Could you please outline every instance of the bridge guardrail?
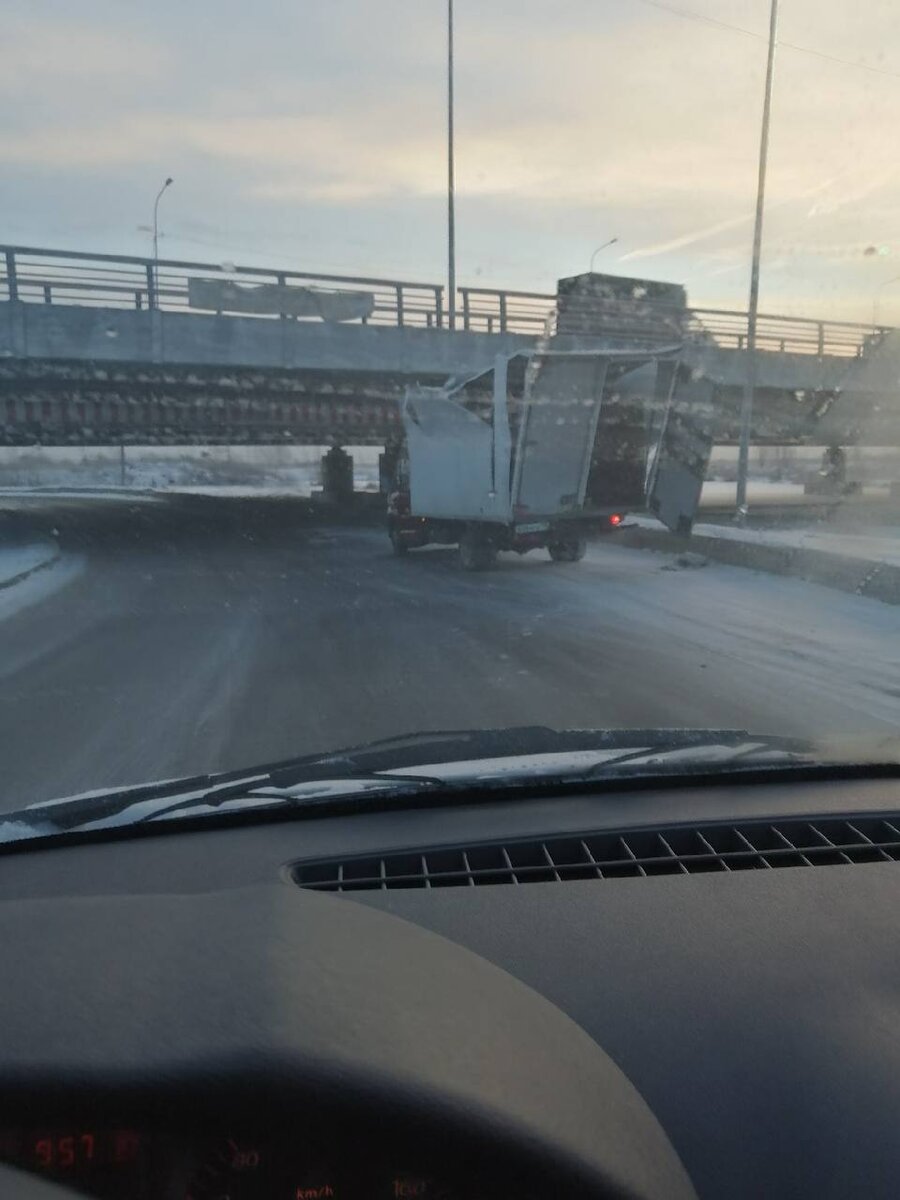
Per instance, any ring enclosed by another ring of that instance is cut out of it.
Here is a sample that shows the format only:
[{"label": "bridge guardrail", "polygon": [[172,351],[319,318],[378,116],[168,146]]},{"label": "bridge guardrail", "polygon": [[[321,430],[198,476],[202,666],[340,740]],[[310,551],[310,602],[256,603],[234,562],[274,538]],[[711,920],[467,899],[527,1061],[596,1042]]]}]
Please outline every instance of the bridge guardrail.
[{"label": "bridge guardrail", "polygon": [[188,304],[188,280],[193,277],[224,280],[246,286],[269,284],[301,286],[320,293],[362,291],[374,296],[374,308],[366,324],[442,328],[445,323],[443,286],[399,280],[322,274],[174,260],[61,251],[19,246],[0,246],[0,298],[51,304],[69,304],[139,309],[148,308],[197,313],[203,311]]},{"label": "bridge guardrail", "polygon": [[[860,323],[819,320],[760,312],[757,319],[756,346],[762,351],[847,357],[859,357],[871,342],[889,332],[889,327]],[[538,335],[548,329],[554,331],[557,297],[553,294],[464,287],[460,289],[463,329],[488,333],[514,333]],[[724,349],[746,349],[748,317],[747,311],[709,308],[688,308],[686,312],[685,332],[692,340],[716,345]],[[587,298],[580,304],[570,296],[567,301],[570,312],[575,308],[588,319],[594,313],[600,322],[604,315],[602,306]],[[664,315],[670,319],[676,314],[667,307]],[[653,306],[647,304],[648,316]]]},{"label": "bridge guardrail", "polygon": [[[383,326],[443,329],[448,325],[445,289],[438,284],[161,259],[4,245],[0,247],[0,298],[36,303],[132,308],[156,308],[176,312],[203,312],[188,304],[188,283],[191,278],[213,278],[247,286],[269,284],[304,287],[318,293],[364,291],[374,297],[374,308],[363,323]],[[555,331],[556,294],[463,286],[457,293],[456,328],[474,333],[539,335]],[[757,346],[761,351],[859,358],[868,346],[888,332],[888,327],[840,321],[825,321],[766,313],[758,315]],[[747,312],[712,308],[689,308],[676,319],[690,340],[732,350],[745,349],[747,341]],[[592,300],[586,297],[584,315],[590,319]],[[277,315],[253,314],[258,319],[279,319]],[[574,300],[569,296],[566,310],[571,313]]]}]

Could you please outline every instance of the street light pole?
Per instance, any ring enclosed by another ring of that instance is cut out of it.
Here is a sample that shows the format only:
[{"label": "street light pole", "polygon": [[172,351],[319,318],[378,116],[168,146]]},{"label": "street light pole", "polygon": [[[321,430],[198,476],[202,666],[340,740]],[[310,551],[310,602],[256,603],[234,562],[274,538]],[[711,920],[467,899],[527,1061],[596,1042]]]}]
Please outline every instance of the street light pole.
[{"label": "street light pole", "polygon": [[448,314],[449,328],[454,331],[456,323],[456,259],[455,236],[455,157],[454,134],[454,0],[448,0],[448,190]]},{"label": "street light pole", "polygon": [[771,0],[767,63],[759,157],[757,194],[752,255],[747,334],[747,371],[741,413],[736,499],[736,518],[741,521],[747,514],[747,481],[749,462],[749,448],[756,381],[756,337],[761,249],[771,104],[777,31],[778,0]]},{"label": "street light pole", "polygon": [[150,308],[158,308],[158,209],[160,200],[163,194],[173,182],[172,177],[167,177],[155,198],[153,214],[153,295],[151,299]]},{"label": "street light pole", "polygon": [[889,285],[900,281],[900,276],[895,276],[891,278],[883,281],[877,287],[873,295],[873,309],[872,324],[877,327],[879,325],[880,305],[880,301],[883,288]]},{"label": "street light pole", "polygon": [[589,272],[593,273],[596,256],[602,251],[614,244],[618,242],[618,237],[615,236],[594,250],[591,256]]}]

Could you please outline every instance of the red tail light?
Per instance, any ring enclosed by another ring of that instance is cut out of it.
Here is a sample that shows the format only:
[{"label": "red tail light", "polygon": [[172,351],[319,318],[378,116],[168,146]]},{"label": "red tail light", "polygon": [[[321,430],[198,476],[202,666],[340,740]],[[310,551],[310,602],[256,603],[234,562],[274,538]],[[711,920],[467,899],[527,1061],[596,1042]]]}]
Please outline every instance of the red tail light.
[{"label": "red tail light", "polygon": [[609,523],[613,526],[617,526],[621,524],[623,518],[621,514],[612,514],[609,518]]}]

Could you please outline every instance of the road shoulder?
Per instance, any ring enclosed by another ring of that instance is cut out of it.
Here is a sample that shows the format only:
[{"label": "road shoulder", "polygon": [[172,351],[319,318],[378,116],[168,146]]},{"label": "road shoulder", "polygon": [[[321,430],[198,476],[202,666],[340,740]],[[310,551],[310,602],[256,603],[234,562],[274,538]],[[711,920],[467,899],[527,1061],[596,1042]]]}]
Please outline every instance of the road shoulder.
[{"label": "road shoulder", "polygon": [[690,535],[674,535],[652,518],[640,518],[622,532],[622,541],[628,546],[683,555],[688,553],[702,556],[719,562],[774,574],[794,577],[838,590],[900,606],[900,541],[888,544],[883,555],[871,547],[867,553],[850,553],[836,549],[813,544],[817,536],[814,530],[807,537],[799,530],[790,538],[784,530],[740,529],[730,526],[698,525]]}]

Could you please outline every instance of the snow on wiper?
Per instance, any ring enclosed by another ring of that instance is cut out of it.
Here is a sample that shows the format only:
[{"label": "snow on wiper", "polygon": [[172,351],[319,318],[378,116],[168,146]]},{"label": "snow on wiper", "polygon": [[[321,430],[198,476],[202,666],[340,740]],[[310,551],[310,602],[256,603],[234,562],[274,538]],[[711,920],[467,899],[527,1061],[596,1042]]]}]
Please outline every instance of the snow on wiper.
[{"label": "snow on wiper", "polygon": [[[745,738],[732,743],[680,746],[673,749],[666,743],[656,744],[650,741],[625,752],[613,749],[568,751],[507,756],[430,765],[431,769],[446,783],[509,786],[517,782],[585,781],[617,775],[621,777],[642,772],[666,775],[682,771],[725,770],[765,766],[810,765],[818,760],[809,750],[790,743],[781,746]],[[402,767],[395,772],[398,777],[406,774]]]},{"label": "snow on wiper", "polygon": [[[643,753],[649,748],[671,751],[711,745],[739,746],[748,741],[764,741],[784,747],[809,748],[809,744],[776,737],[761,737],[740,729],[632,728],[613,729],[605,728],[555,729],[544,726],[512,726],[507,728],[427,731],[405,734],[298,759],[284,764],[288,776],[303,768],[315,773],[350,770],[393,771],[419,766],[427,768],[436,764],[465,763],[515,757],[532,758],[539,755],[586,751],[600,754],[612,750]],[[273,776],[279,776],[279,766],[272,767]]]},{"label": "snow on wiper", "polygon": [[287,786],[263,785],[251,788],[238,784],[223,786],[176,798],[166,798],[165,803],[147,806],[147,811],[136,816],[132,813],[132,824],[199,814],[203,812],[244,810],[250,808],[297,808],[322,805],[341,798],[361,798],[373,793],[395,795],[406,795],[435,788],[444,789],[448,783],[442,778],[417,774],[365,773],[360,772],[344,777],[328,777],[318,780],[308,780]]},{"label": "snow on wiper", "polygon": [[363,797],[371,793],[405,795],[447,785],[444,780],[420,775],[355,772],[346,776],[302,781],[290,786],[276,786],[271,783],[272,774],[258,774],[178,791],[166,786],[156,792],[145,786],[119,791],[106,791],[45,803],[0,816],[0,844],[40,838],[129,827],[167,818],[176,818],[220,811],[264,810],[321,805],[340,798]]},{"label": "snow on wiper", "polygon": [[741,730],[651,729],[601,729],[559,730],[535,726],[492,730],[435,731],[405,735],[329,753],[306,756],[253,769],[106,790],[39,804],[0,816],[0,843],[92,832],[216,813],[289,809],[344,809],[350,804],[413,798],[420,794],[482,790],[514,792],[536,786],[639,775],[663,777],[693,772],[736,771],[767,766],[812,765],[822,760],[812,743],[779,737],[753,735]]},{"label": "snow on wiper", "polygon": [[[793,761],[811,761],[781,739],[777,747],[737,730],[704,732],[703,741],[691,731],[658,731],[639,746],[628,731],[628,751],[619,750],[624,734],[605,731],[541,731],[551,736],[542,743],[556,746],[573,737],[577,743],[600,736],[613,742],[609,748],[601,748],[477,756],[426,763],[413,767],[393,765],[394,756],[408,749],[435,751],[463,741],[469,751],[509,746],[509,733],[518,741],[526,730],[489,731],[452,732],[391,739],[314,760],[303,760],[272,770],[267,780],[250,787],[242,780],[191,793],[140,804],[124,815],[123,823],[139,823],[208,812],[253,808],[325,806],[332,801],[378,794],[382,796],[436,789],[442,790],[568,779],[590,779],[624,765],[669,768],[701,762],[718,765],[768,758],[784,765],[790,752]],[[392,766],[364,769],[360,764],[390,754]]]},{"label": "snow on wiper", "polygon": [[595,764],[586,774],[586,778],[602,776],[624,767],[631,769],[643,768],[652,772],[659,768],[667,772],[680,768],[693,771],[699,768],[727,768],[756,767],[768,764],[782,766],[792,763],[808,765],[818,760],[808,747],[801,748],[795,743],[773,744],[771,740],[763,741],[748,739],[741,743],[733,744],[712,742],[705,746],[694,746],[671,748],[665,745],[655,746],[614,755]]}]

